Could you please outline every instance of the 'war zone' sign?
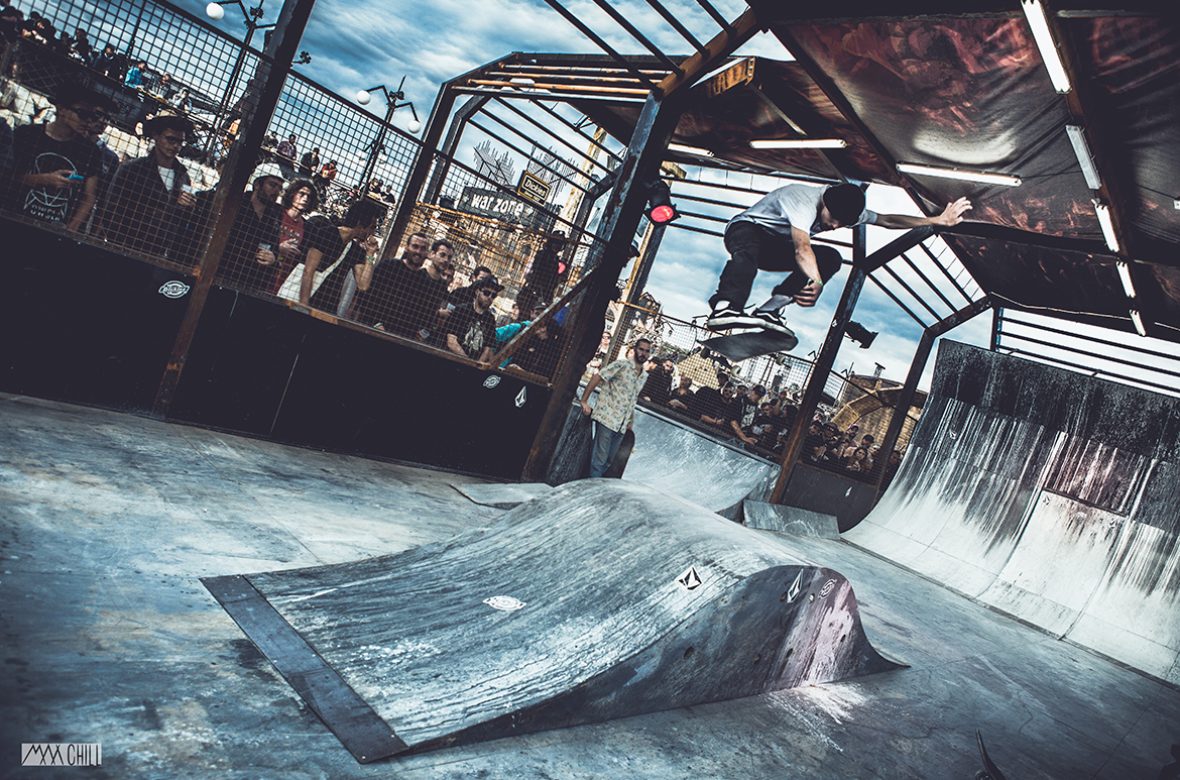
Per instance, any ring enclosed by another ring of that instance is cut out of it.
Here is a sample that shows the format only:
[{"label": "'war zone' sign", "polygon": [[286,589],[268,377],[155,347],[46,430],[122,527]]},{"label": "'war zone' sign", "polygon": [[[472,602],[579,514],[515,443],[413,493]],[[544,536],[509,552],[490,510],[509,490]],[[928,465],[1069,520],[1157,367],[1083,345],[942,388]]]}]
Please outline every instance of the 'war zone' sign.
[{"label": "'war zone' sign", "polygon": [[513,223],[529,228],[547,232],[551,230],[555,220],[553,215],[545,212],[512,195],[493,190],[465,186],[456,205],[457,210],[467,213]]}]

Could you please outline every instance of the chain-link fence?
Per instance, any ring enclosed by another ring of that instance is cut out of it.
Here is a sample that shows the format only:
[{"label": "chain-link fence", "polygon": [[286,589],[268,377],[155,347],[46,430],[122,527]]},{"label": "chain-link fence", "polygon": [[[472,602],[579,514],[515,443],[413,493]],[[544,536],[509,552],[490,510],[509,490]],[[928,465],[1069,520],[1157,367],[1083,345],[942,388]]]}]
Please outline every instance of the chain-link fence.
[{"label": "chain-link fence", "polygon": [[[397,247],[381,248],[421,143],[385,120],[352,104],[297,73],[288,73],[244,193],[229,195],[241,201],[216,272],[217,284],[254,295],[297,303],[469,359],[491,362],[508,343],[512,346],[496,363],[529,373],[536,382],[551,379],[565,343],[560,334],[572,304],[567,292],[582,278],[592,239],[558,215],[556,204],[535,202],[457,160],[434,156],[439,182],[434,203],[416,204]],[[251,117],[243,97],[264,63],[262,30],[249,26],[246,41],[236,41],[197,18],[159,0],[27,0],[0,18],[4,83],[0,132],[2,208],[5,214],[166,267],[195,272],[212,228],[221,167]],[[546,309],[545,324],[514,337]]]},{"label": "chain-link fence", "polygon": [[[783,353],[769,354],[733,363],[701,343],[717,334],[698,325],[663,314],[649,297],[638,305],[613,304],[599,352],[588,368],[591,372],[620,357],[629,357],[630,346],[642,337],[651,340],[653,348],[648,378],[639,398],[642,406],[686,423],[710,435],[735,444],[760,457],[779,462],[798,412],[798,406],[815,366],[810,360]],[[882,453],[879,448],[896,412],[892,400],[899,393],[896,384],[875,378],[852,378],[832,372],[826,379],[819,409],[808,429],[801,455],[802,462],[874,483],[885,473],[886,484],[897,470],[921,409],[908,409],[893,453]]]}]

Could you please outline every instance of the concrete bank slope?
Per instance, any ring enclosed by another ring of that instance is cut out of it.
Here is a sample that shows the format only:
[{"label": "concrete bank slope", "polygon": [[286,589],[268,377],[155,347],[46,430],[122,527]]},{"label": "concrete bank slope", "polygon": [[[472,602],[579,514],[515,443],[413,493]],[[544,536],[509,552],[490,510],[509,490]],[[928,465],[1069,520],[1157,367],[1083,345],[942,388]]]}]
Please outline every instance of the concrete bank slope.
[{"label": "concrete bank slope", "polygon": [[1180,404],[1173,398],[956,343],[942,341],[929,399],[898,477],[871,515],[844,536],[847,540],[923,574],[977,600],[1168,682],[1180,684],[1180,490]]},{"label": "concrete bank slope", "polygon": [[404,552],[343,564],[204,580],[207,586],[260,649],[357,758],[364,763],[396,753],[610,719],[896,669],[865,638],[851,584],[837,572],[805,563],[782,544],[652,488],[611,479],[573,482],[510,511],[494,525]]}]

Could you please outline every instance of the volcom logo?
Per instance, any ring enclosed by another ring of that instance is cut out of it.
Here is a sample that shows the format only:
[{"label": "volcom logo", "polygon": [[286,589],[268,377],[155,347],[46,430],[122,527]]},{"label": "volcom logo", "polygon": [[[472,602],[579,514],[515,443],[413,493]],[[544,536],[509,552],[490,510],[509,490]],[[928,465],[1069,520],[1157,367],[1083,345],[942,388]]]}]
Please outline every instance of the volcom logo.
[{"label": "volcom logo", "polygon": [[802,572],[799,572],[789,589],[787,595],[787,602],[792,604],[798,596],[801,589]]},{"label": "volcom logo", "polygon": [[489,389],[493,389],[497,387],[500,382],[500,377],[496,375],[488,376],[483,383],[484,388]]},{"label": "volcom logo", "polygon": [[521,408],[526,403],[527,397],[526,392],[527,388],[522,388],[518,394],[515,399],[515,404],[517,408]]},{"label": "volcom logo", "polygon": [[692,591],[699,587],[702,583],[700,578],[694,567],[690,567],[684,573],[677,578],[676,582],[686,591]]},{"label": "volcom logo", "polygon": [[178,280],[173,280],[165,283],[159,288],[158,292],[168,298],[173,299],[178,299],[186,295],[191,289],[190,285],[184,283]]}]

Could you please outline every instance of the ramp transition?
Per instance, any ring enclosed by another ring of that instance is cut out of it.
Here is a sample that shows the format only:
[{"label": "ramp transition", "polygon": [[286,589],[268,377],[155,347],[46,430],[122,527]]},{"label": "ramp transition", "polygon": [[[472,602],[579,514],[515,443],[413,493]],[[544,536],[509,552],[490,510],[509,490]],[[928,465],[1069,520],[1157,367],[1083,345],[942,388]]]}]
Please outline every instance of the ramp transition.
[{"label": "ramp transition", "polygon": [[945,340],[940,345],[932,389],[901,470],[873,513],[843,537],[994,607],[1169,682],[1180,683],[1180,490],[1180,403],[1172,398]]},{"label": "ramp transition", "polygon": [[401,553],[346,564],[204,580],[226,610],[357,759],[365,762],[402,752],[627,716],[898,668],[875,651],[864,634],[851,584],[837,572],[804,563],[778,542],[652,488],[612,479],[573,482],[507,513],[493,527]]}]

